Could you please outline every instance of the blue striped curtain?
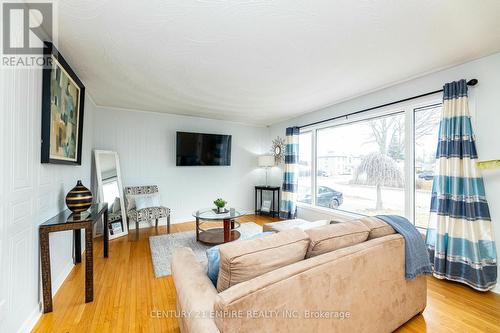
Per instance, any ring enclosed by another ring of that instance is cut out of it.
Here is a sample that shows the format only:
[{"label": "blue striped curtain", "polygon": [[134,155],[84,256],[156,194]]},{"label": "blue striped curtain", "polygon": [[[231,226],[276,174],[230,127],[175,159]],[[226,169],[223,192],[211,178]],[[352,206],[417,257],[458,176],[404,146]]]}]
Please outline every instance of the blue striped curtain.
[{"label": "blue striped curtain", "polygon": [[296,206],[298,183],[298,164],[299,160],[298,151],[299,147],[298,146],[299,135],[300,131],[298,127],[290,127],[286,129],[286,141],[285,160],[283,176],[284,177],[282,189],[282,199],[280,213],[280,217],[284,219],[294,219],[296,216]]},{"label": "blue striped curtain", "polygon": [[427,230],[426,241],[435,277],[461,282],[481,291],[486,291],[495,287],[497,279],[497,260],[491,220],[482,177],[476,165],[477,154],[468,106],[467,84],[465,80],[449,83],[444,86],[443,111],[439,131],[439,138],[436,157],[437,165],[433,183],[429,225]]}]

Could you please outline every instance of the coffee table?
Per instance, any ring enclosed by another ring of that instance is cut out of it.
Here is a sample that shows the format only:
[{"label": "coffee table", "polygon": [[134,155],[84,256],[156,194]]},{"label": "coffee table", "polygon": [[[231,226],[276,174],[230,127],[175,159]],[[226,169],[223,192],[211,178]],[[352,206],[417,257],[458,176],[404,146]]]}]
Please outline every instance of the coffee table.
[{"label": "coffee table", "polygon": [[[196,240],[209,245],[216,245],[233,241],[238,239],[241,235],[237,229],[240,227],[240,223],[236,222],[235,219],[248,214],[244,210],[233,208],[227,208],[227,212],[223,213],[217,213],[217,210],[212,208],[205,208],[193,212],[193,215],[196,219]],[[222,227],[211,227],[207,226],[208,222],[222,222]]]}]

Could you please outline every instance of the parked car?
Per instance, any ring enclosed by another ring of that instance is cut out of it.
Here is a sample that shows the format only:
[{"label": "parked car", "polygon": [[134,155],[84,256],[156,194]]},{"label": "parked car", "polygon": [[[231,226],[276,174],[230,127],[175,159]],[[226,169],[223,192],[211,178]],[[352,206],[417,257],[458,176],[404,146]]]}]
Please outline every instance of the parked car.
[{"label": "parked car", "polygon": [[323,177],[328,177],[329,175],[326,171],[322,170],[318,170],[317,173],[318,176]]},{"label": "parked car", "polygon": [[[343,202],[343,193],[326,186],[318,186],[318,192],[316,200],[316,204],[319,206],[329,208],[338,208]],[[303,198],[299,198],[300,202],[312,204],[312,199],[310,194],[306,194]]]},{"label": "parked car", "polygon": [[433,180],[434,176],[434,175],[432,171],[423,171],[425,172],[421,172],[418,176],[419,179],[423,179],[429,181],[429,180]]}]

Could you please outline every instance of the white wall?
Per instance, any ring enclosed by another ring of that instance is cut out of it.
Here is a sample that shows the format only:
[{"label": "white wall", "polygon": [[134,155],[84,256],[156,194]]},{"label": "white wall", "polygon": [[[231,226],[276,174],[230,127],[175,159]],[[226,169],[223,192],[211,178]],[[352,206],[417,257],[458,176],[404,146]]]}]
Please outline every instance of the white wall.
[{"label": "white wall", "polygon": [[[90,181],[91,146],[92,138],[92,118],[95,107],[90,99],[86,98],[85,107],[82,166],[68,166],[41,164],[40,159],[42,69],[0,69],[1,94],[0,127],[0,187],[0,332],[27,332],[40,316],[39,300],[40,296],[38,225],[65,209],[64,199],[66,194],[76,183],[79,178],[87,185]],[[72,267],[72,232],[60,232],[50,236],[52,287],[54,295]]]},{"label": "white wall", "polygon": [[[226,199],[230,206],[253,210],[254,200],[253,186],[258,183],[263,183],[264,171],[257,168],[257,156],[270,149],[270,143],[268,139],[268,128],[249,126],[231,122],[157,113],[98,107],[94,123],[94,148],[99,149],[117,151],[120,158],[123,186],[136,185],[159,185],[162,203],[172,210],[171,223],[193,221],[191,214],[196,209],[213,206],[213,201],[219,197]],[[232,151],[231,166],[183,167],[176,167],[176,131],[228,134],[232,135]]]},{"label": "white wall", "polygon": [[[500,82],[500,52],[499,53],[458,66],[408,81],[380,91],[363,96],[281,123],[271,126],[270,132],[272,138],[278,135],[284,136],[286,126],[298,126],[375,106],[439,89],[444,83],[464,78],[469,79],[475,78],[479,80],[479,84],[470,89],[470,106],[473,111],[473,124],[477,138],[477,147],[480,160],[500,159],[500,96],[499,92]],[[500,256],[500,169],[486,170],[483,175],[493,223],[497,247],[497,252]],[[297,215],[306,219],[312,219],[318,215],[300,208]],[[274,172],[275,179],[281,176],[280,172]]]}]

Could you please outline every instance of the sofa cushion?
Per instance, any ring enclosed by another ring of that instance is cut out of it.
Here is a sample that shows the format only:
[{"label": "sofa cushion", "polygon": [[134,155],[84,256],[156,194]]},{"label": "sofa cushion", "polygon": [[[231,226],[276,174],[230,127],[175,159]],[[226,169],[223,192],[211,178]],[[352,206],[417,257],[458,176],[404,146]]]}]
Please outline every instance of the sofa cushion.
[{"label": "sofa cushion", "polygon": [[294,228],[298,228],[302,230],[306,230],[312,228],[326,225],[331,222],[327,220],[320,220],[312,222],[307,221],[302,219],[291,219],[293,220],[288,220],[270,223],[263,225],[263,231],[267,232],[268,231],[276,232],[280,232]]},{"label": "sofa cushion", "polygon": [[344,222],[342,223],[337,223],[311,229],[305,231],[309,236],[310,242],[306,257],[308,258],[360,243],[366,241],[368,237],[370,229],[360,222]]},{"label": "sofa cushion", "polygon": [[219,247],[220,257],[220,263],[219,274],[217,282],[217,291],[221,292],[236,284],[249,280],[255,277],[299,261],[304,259],[309,245],[309,237],[305,232],[299,229],[293,229],[273,234],[267,237],[224,244]]},{"label": "sofa cushion", "polygon": [[372,239],[386,236],[392,234],[396,233],[394,229],[388,224],[380,219],[379,219],[375,217],[364,217],[358,220],[358,221],[362,223],[367,227],[370,229],[368,239]]},{"label": "sofa cushion", "polygon": [[207,260],[207,275],[214,285],[216,287],[219,271],[220,259],[219,246],[215,246],[206,250]]},{"label": "sofa cushion", "polygon": [[[210,279],[216,288],[219,273],[220,263],[220,254],[219,249],[220,245],[217,245],[206,250],[207,258],[207,274]],[[263,232],[251,236],[247,238],[245,238],[249,240],[263,237],[274,234],[272,232]],[[235,241],[242,241],[241,237]]]}]

